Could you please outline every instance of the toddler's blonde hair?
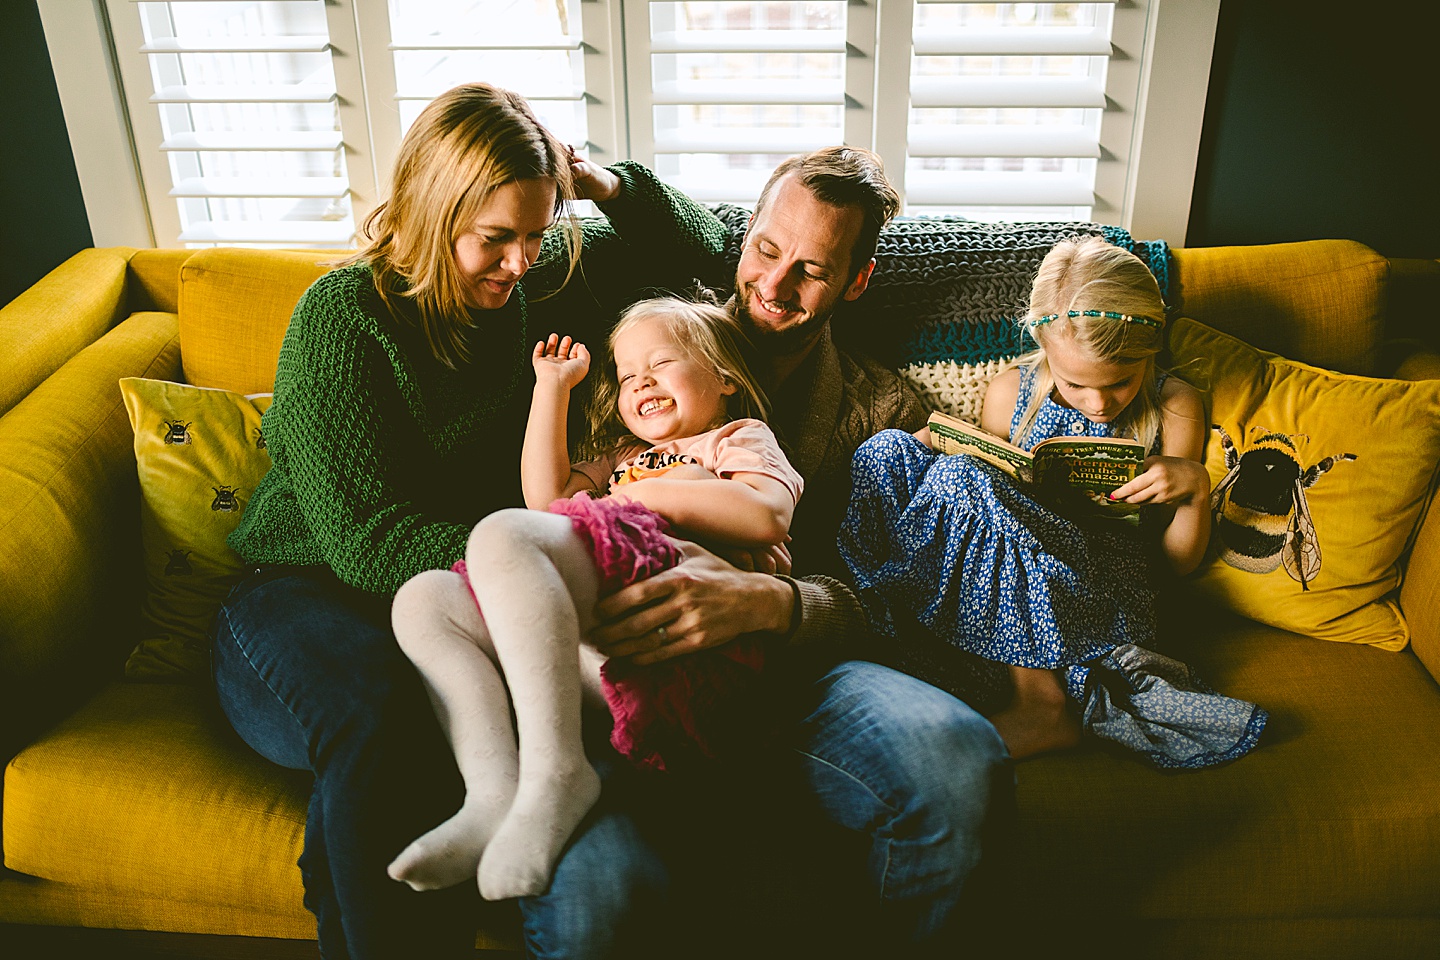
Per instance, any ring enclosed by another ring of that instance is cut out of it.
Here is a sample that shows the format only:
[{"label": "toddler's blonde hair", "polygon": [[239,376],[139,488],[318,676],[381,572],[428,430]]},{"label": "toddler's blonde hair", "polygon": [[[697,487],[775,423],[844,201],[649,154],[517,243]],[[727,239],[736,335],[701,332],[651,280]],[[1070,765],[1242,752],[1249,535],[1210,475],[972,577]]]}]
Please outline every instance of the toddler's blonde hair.
[{"label": "toddler's blonde hair", "polygon": [[589,431],[577,448],[581,459],[594,459],[640,443],[619,416],[619,389],[614,352],[617,338],[626,330],[648,319],[663,321],[674,343],[694,360],[708,367],[723,381],[738,388],[726,401],[725,421],[744,418],[768,420],[768,405],[763,391],[751,370],[752,347],[741,325],[731,313],[719,305],[669,296],[638,301],[624,312],[607,339],[606,360],[601,377],[596,381],[587,412]]}]

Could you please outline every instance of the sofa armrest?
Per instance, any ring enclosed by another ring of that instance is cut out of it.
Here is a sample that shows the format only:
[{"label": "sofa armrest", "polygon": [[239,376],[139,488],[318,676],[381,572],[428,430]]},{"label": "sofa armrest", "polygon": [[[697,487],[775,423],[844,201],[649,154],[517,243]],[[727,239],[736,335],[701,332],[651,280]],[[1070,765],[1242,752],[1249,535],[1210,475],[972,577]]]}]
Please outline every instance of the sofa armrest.
[{"label": "sofa armrest", "polygon": [[1432,498],[1410,553],[1399,600],[1411,633],[1411,648],[1436,680],[1440,682],[1440,502],[1440,493],[1432,493]]},{"label": "sofa armrest", "polygon": [[130,248],[85,249],[63,263],[0,310],[0,353],[6,372],[0,379],[0,416],[7,412],[77,352],[93,342],[125,316],[127,263],[134,250]]},{"label": "sofa armrest", "polygon": [[126,375],[178,379],[180,367],[177,322],[174,313],[135,314],[69,360],[0,419],[0,749],[7,755],[45,725],[66,713],[117,671],[133,638],[132,624],[138,607],[138,491],[132,434],[117,382]]}]

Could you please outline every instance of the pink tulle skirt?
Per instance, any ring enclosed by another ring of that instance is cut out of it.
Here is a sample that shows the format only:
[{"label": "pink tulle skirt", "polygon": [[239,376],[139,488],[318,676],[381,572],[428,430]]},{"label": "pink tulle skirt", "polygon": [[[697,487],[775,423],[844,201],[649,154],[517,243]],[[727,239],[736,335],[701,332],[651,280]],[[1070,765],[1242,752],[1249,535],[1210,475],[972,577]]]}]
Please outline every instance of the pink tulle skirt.
[{"label": "pink tulle skirt", "polygon": [[[601,665],[602,688],[614,721],[610,739],[614,748],[639,766],[664,771],[674,762],[697,756],[713,759],[733,742],[738,710],[764,664],[764,647],[754,638],[743,637],[725,645],[642,667],[623,659],[612,659]],[[582,498],[555,500],[548,511],[568,517],[596,563],[600,578],[599,596],[603,597],[680,563],[681,551],[668,536],[669,524],[651,509],[635,502]],[[466,577],[463,559],[451,568]]]}]

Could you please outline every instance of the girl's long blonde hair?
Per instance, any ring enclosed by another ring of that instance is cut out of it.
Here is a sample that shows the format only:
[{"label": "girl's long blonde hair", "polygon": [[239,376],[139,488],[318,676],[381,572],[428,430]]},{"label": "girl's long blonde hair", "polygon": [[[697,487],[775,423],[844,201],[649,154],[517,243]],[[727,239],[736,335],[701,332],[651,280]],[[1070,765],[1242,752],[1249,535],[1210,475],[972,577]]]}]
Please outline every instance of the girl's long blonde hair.
[{"label": "girl's long blonde hair", "polygon": [[405,135],[396,160],[390,196],[368,216],[359,231],[363,249],[342,263],[369,263],[378,292],[395,317],[416,317],[436,358],[451,368],[468,358],[464,329],[474,326],[455,259],[455,243],[471,227],[496,188],[511,183],[536,178],[556,183],[555,217],[563,218],[568,259],[567,283],[580,258],[581,233],[570,206],[575,198],[568,149],[540,124],[523,97],[485,83],[471,83],[452,88],[427,105]]},{"label": "girl's long blonde hair", "polygon": [[[1166,310],[1157,281],[1143,262],[1133,254],[1094,236],[1061,241],[1044,257],[1033,283],[1028,311],[1020,321],[1039,348],[1016,362],[1034,370],[1033,391],[1011,440],[1018,444],[1031,431],[1042,404],[1055,387],[1045,348],[1057,338],[1068,338],[1095,360],[1112,363],[1145,361],[1140,392],[1113,423],[1118,434],[1132,436],[1150,449],[1160,432],[1161,414],[1155,372],[1155,357],[1162,348]],[[1071,311],[1100,311],[1153,320],[1156,326],[1099,316],[1067,316]]]},{"label": "girl's long blonde hair", "polygon": [[740,418],[768,419],[768,404],[763,391],[751,371],[752,348],[741,324],[723,306],[673,297],[661,297],[638,301],[625,311],[608,336],[604,369],[594,386],[587,412],[588,434],[577,447],[580,459],[595,459],[628,447],[645,444],[632,434],[619,415],[619,388],[615,358],[615,342],[624,331],[651,318],[663,322],[675,344],[694,360],[710,368],[721,380],[738,388],[726,400],[726,422]]}]

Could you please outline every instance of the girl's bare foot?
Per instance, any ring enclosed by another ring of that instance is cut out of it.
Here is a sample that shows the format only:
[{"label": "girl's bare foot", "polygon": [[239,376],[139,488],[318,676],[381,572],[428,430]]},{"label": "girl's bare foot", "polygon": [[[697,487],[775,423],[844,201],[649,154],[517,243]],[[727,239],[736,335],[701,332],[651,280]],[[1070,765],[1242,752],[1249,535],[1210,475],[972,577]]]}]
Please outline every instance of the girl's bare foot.
[{"label": "girl's bare foot", "polygon": [[1061,680],[1055,671],[1011,666],[1016,696],[1011,705],[990,719],[1014,760],[1024,759],[1041,753],[1074,747],[1079,743],[1081,730],[1078,719],[1071,713]]}]

